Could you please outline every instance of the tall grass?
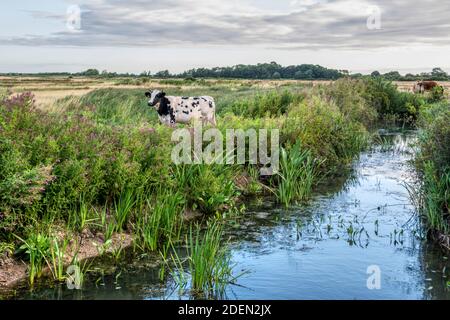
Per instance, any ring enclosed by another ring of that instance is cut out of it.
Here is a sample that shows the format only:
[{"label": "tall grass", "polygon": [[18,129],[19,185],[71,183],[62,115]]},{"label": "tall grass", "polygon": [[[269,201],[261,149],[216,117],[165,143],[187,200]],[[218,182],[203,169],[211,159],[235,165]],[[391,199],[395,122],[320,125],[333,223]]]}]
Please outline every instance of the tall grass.
[{"label": "tall grass", "polygon": [[68,225],[72,227],[75,230],[81,232],[89,226],[89,225],[94,223],[98,219],[92,217],[92,213],[88,203],[85,200],[83,196],[80,196],[80,199],[78,207],[70,210],[69,213]]},{"label": "tall grass", "polygon": [[254,118],[260,118],[269,116],[280,116],[286,113],[290,104],[302,101],[305,95],[302,93],[294,93],[288,90],[282,91],[271,91],[263,93],[258,93],[252,97],[238,100],[233,102],[223,109],[222,112],[230,111],[239,116]]},{"label": "tall grass", "polygon": [[310,195],[318,174],[317,169],[317,163],[312,156],[310,151],[302,148],[300,143],[298,142],[287,151],[286,149],[282,148],[280,162],[279,183],[275,193],[279,202],[284,204],[287,208],[292,202],[297,201],[306,200]]},{"label": "tall grass", "polygon": [[[141,90],[106,89],[101,89],[92,92],[81,98],[79,103],[84,107],[87,112],[90,112],[92,117],[99,123],[103,123],[121,125],[132,123],[136,124],[136,123],[150,119],[154,120],[158,119],[155,111],[148,107],[146,99],[142,98],[143,94]],[[75,111],[79,111],[79,106],[75,105]]]},{"label": "tall grass", "polygon": [[[223,225],[219,222],[215,221],[208,224],[206,231],[202,232],[201,225],[191,226],[186,240],[187,246],[187,267],[189,272],[190,278],[191,293],[197,296],[207,297],[212,296],[218,297],[222,296],[228,284],[234,283],[237,278],[233,274],[230,254],[227,245],[222,243],[223,233]],[[188,282],[184,274],[183,263],[176,252],[172,256],[176,270],[174,277],[178,280],[178,284],[182,287],[186,286]]]},{"label": "tall grass", "polygon": [[44,266],[47,264],[47,258],[49,255],[50,245],[51,245],[49,237],[41,233],[33,233],[25,240],[17,236],[18,239],[23,243],[19,249],[25,253],[28,256],[29,262],[28,272],[30,284],[33,285],[35,281],[35,279],[41,277]]},{"label": "tall grass", "polygon": [[142,216],[138,218],[136,225],[137,240],[142,249],[146,249],[151,251],[155,251],[159,249],[161,244],[168,242],[174,243],[180,239],[183,220],[181,215],[184,205],[184,199],[181,194],[169,191],[160,191],[156,198],[147,200],[148,209]]},{"label": "tall grass", "polygon": [[129,217],[132,212],[132,210],[136,203],[135,196],[132,190],[127,189],[120,197],[119,200],[115,202],[114,206],[115,210],[116,230],[120,232],[124,230],[128,221]]},{"label": "tall grass", "polygon": [[422,187],[415,192],[420,212],[425,216],[430,229],[450,236],[450,125],[450,104],[447,102],[430,105],[428,108],[422,110],[419,125],[421,129],[421,134],[419,140],[419,152],[416,157],[415,163],[422,179]]},{"label": "tall grass", "polygon": [[62,241],[58,241],[55,237],[51,240],[50,251],[50,255],[51,261],[50,268],[53,276],[56,281],[63,281],[67,278],[64,270],[65,264],[65,259],[66,253],[69,243],[68,239],[63,239]]},{"label": "tall grass", "polygon": [[450,171],[440,174],[436,170],[434,166],[431,162],[427,162],[424,167],[423,178],[422,203],[422,210],[431,229],[440,231],[446,234],[450,234],[450,218],[444,213],[449,210],[450,200]]}]

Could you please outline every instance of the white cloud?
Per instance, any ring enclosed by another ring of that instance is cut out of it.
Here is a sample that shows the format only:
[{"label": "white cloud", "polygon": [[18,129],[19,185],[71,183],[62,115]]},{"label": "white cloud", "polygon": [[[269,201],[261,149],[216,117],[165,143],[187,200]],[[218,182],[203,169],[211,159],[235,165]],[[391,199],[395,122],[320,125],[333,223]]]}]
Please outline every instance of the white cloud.
[{"label": "white cloud", "polygon": [[[47,35],[27,35],[5,38],[2,45],[33,45],[84,46],[169,47],[175,45],[193,46],[204,45],[260,45],[273,48],[323,48],[346,49],[376,48],[426,44],[445,45],[450,43],[450,28],[447,14],[450,10],[450,2],[434,0],[422,1],[412,5],[409,0],[390,1],[386,0],[295,0],[287,3],[283,6],[277,0],[260,2],[246,0],[242,1],[200,0],[154,0],[150,1],[138,0],[123,1],[115,0],[97,0],[86,2],[82,7],[82,29],[80,33],[72,33],[67,30]],[[366,24],[369,13],[367,9],[374,5],[380,7],[382,14],[382,30],[368,30]],[[65,14],[35,12],[34,15],[44,19],[64,19]]]}]

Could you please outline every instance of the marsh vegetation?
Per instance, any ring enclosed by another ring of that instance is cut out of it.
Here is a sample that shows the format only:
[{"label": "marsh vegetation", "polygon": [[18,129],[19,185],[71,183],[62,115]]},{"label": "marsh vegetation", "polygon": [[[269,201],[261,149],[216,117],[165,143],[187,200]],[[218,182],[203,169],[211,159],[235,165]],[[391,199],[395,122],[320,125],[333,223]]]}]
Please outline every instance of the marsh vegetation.
[{"label": "marsh vegetation", "polygon": [[[350,171],[352,163],[374,138],[371,129],[381,123],[419,124],[423,130],[417,166],[423,174],[423,184],[417,194],[417,201],[431,229],[448,235],[449,161],[448,101],[399,91],[392,83],[379,79],[341,80],[323,85],[290,81],[260,81],[236,80],[191,81],[177,79],[147,82],[144,86],[167,87],[173,95],[212,95],[217,100],[218,129],[279,129],[282,150],[280,174],[263,180],[258,174],[258,167],[252,164],[228,166],[216,165],[174,165],[171,160],[171,128],[160,125],[155,111],[149,108],[142,89],[134,87],[98,87],[80,95],[61,97],[42,108],[32,93],[3,92],[0,103],[0,256],[28,261],[28,276],[31,287],[46,271],[57,281],[64,281],[67,276],[64,270],[68,265],[80,263],[78,252],[86,241],[96,241],[99,254],[120,257],[123,245],[117,239],[129,237],[135,254],[155,254],[163,258],[161,266],[172,273],[180,287],[187,287],[196,295],[217,293],[236,279],[220,225],[229,218],[241,215],[248,199],[271,197],[285,208],[308,202],[312,194],[321,184],[344,175]],[[188,247],[186,258],[177,257],[177,247]],[[189,215],[196,217],[194,223],[188,219]],[[353,239],[360,235],[349,231]],[[194,227],[195,222],[208,228]]]}]

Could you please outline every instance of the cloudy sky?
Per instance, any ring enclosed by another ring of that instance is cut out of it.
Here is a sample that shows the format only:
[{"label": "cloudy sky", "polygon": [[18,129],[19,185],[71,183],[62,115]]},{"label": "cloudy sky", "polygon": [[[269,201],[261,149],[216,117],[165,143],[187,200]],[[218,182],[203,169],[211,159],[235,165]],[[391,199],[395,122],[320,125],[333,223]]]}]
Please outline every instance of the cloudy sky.
[{"label": "cloudy sky", "polygon": [[356,72],[387,71],[398,70],[403,73],[429,71],[438,65],[450,73],[450,1],[434,0],[256,0],[95,0],[91,1],[77,0],[18,0],[0,3],[0,72],[78,71],[92,67],[122,72],[158,71],[164,69],[177,72],[196,67],[207,67],[276,61],[284,65],[309,63]]}]

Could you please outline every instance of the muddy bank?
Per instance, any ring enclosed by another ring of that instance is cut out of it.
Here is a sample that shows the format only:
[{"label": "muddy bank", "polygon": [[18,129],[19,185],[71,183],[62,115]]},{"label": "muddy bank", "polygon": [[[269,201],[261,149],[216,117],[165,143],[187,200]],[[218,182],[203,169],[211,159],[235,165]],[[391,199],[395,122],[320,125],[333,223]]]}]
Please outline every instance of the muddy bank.
[{"label": "muddy bank", "polygon": [[[127,233],[113,234],[110,242],[105,248],[105,239],[102,233],[93,234],[90,230],[86,229],[83,232],[73,236],[68,248],[68,250],[65,254],[65,265],[69,266],[75,256],[81,262],[85,260],[98,258],[105,254],[111,253],[120,249],[124,250],[130,248],[133,244],[133,234]],[[28,273],[29,263],[10,254],[5,253],[0,255],[0,289],[9,289],[13,288],[21,282],[28,278]],[[185,210],[183,213],[183,220],[187,222],[200,219],[204,216],[197,211],[191,210]],[[64,239],[68,235],[61,230],[56,236],[59,240]],[[44,275],[51,275],[48,266],[44,270]]]},{"label": "muddy bank", "polygon": [[[132,245],[132,235],[126,233],[114,234],[111,239],[111,243],[108,243],[108,247],[104,248],[104,252],[102,252],[105,241],[102,234],[93,235],[89,230],[88,230],[73,237],[69,244],[68,250],[65,255],[64,260],[66,266],[70,265],[75,255],[79,261],[96,258],[106,253],[121,249],[126,249]],[[28,276],[28,264],[26,261],[13,257],[8,254],[5,254],[0,260],[0,289],[5,289],[12,288],[20,282],[25,280]],[[47,266],[44,270],[43,275],[50,275],[50,270]]]}]

